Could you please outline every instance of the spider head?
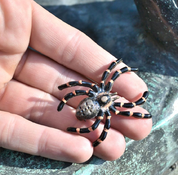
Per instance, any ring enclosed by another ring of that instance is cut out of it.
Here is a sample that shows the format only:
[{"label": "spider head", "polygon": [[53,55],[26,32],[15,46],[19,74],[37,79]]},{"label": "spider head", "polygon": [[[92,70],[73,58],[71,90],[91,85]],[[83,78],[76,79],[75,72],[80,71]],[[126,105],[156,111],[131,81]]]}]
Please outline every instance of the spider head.
[{"label": "spider head", "polygon": [[116,91],[115,93],[103,93],[99,95],[98,96],[97,100],[101,106],[105,106],[113,102],[114,101],[120,97],[114,95],[117,95]]},{"label": "spider head", "polygon": [[104,93],[100,95],[99,94],[97,100],[101,106],[104,106],[111,102],[111,98],[110,94]]}]

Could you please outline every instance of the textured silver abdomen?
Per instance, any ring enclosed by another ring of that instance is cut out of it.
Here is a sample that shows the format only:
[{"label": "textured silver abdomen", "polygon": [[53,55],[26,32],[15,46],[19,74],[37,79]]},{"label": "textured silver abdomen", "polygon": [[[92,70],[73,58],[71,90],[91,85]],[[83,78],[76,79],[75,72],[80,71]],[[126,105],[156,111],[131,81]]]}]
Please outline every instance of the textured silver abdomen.
[{"label": "textured silver abdomen", "polygon": [[96,117],[100,109],[100,106],[98,102],[94,100],[92,99],[94,98],[88,97],[90,98],[86,98],[80,102],[80,103],[76,110],[76,117],[80,120],[90,119]]}]

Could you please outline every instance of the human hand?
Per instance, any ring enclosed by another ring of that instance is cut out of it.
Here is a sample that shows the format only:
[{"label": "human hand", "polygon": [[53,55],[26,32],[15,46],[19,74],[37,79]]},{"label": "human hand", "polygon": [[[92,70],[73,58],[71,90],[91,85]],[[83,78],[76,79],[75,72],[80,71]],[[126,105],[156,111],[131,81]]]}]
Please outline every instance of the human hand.
[{"label": "human hand", "polygon": [[[75,109],[82,97],[72,98],[59,114],[57,107],[64,95],[71,91],[72,88],[59,91],[57,87],[69,81],[78,80],[82,80],[89,81],[88,78],[99,83],[102,74],[115,58],[96,44],[81,32],[75,29],[58,19],[31,0],[27,1],[19,0],[15,1],[5,0],[1,0],[0,4],[1,8],[0,19],[1,23],[0,30],[0,72],[1,76],[0,81],[0,146],[9,149],[58,160],[72,162],[83,162],[89,159],[93,154],[105,160],[114,160],[120,157],[123,153],[125,149],[125,141],[124,136],[137,140],[142,139],[148,135],[151,130],[152,123],[152,119],[137,119],[132,117],[116,116],[112,113],[111,124],[111,128],[105,141],[95,148],[92,147],[92,142],[96,140],[102,132],[103,124],[98,127],[98,129],[88,134],[79,135],[70,133],[66,131],[67,127],[87,127],[91,125],[92,121],[78,121],[75,115]],[[114,84],[113,91],[117,91],[119,95],[124,97],[130,101],[134,101],[140,98],[143,92],[147,90],[145,83],[134,73],[125,73],[117,79]],[[142,107],[136,107],[131,110],[140,112],[147,113]],[[28,49],[29,45],[40,53]],[[117,65],[117,69],[123,67],[124,63]],[[85,89],[82,87],[76,87],[73,89]]]}]

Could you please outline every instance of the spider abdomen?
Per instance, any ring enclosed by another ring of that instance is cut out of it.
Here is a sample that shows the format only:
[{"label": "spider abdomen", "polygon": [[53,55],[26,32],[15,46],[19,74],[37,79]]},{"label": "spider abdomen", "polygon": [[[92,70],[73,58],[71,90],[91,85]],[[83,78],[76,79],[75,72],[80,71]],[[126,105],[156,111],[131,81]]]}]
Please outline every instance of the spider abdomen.
[{"label": "spider abdomen", "polygon": [[80,120],[90,119],[96,117],[101,107],[100,106],[98,102],[93,99],[94,98],[88,97],[90,98],[85,98],[85,99],[81,101],[76,110],[76,117]]}]

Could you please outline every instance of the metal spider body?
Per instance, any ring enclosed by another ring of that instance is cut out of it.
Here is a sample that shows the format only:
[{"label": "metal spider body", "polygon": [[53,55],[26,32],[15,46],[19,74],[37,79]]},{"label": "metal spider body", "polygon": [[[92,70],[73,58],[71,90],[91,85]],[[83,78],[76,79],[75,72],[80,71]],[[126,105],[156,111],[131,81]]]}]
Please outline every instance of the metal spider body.
[{"label": "metal spider body", "polygon": [[69,87],[76,86],[80,86],[89,87],[90,89],[86,91],[87,90],[76,90],[73,92],[69,93],[65,95],[58,107],[58,111],[61,111],[63,107],[67,102],[67,101],[73,97],[81,95],[87,95],[88,97],[82,100],[78,106],[76,110],[76,117],[80,120],[85,120],[93,118],[97,117],[96,118],[96,119],[92,126],[91,126],[87,128],[79,128],[71,127],[67,128],[67,131],[71,132],[84,133],[88,133],[94,130],[98,127],[100,123],[103,119],[105,114],[106,118],[104,128],[100,136],[97,140],[93,142],[93,146],[95,147],[101,143],[106,137],[109,129],[110,127],[110,120],[111,116],[110,111],[114,112],[116,115],[131,116],[138,118],[151,118],[151,114],[145,114],[137,112],[124,111],[120,111],[116,109],[116,107],[131,108],[135,107],[135,106],[143,104],[146,100],[148,96],[148,91],[145,91],[140,99],[135,102],[128,103],[116,102],[114,101],[120,97],[115,93],[111,93],[112,87],[115,80],[122,74],[126,72],[134,71],[138,71],[138,69],[136,68],[127,67],[127,66],[116,71],[115,72],[108,83],[106,85],[105,82],[112,70],[116,65],[122,61],[121,59],[117,59],[116,61],[112,62],[110,66],[108,68],[103,74],[101,80],[100,86],[95,85],[97,84],[86,82],[81,80],[79,81],[72,81],[62,85],[58,87],[60,91],[61,90],[62,90]]}]

